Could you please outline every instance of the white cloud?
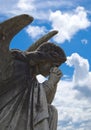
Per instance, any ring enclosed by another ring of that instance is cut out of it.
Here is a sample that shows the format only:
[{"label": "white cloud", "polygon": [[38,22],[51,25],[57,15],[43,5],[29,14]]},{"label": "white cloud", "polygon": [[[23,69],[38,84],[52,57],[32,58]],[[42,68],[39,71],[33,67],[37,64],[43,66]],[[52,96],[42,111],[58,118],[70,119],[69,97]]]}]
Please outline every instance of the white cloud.
[{"label": "white cloud", "polygon": [[88,40],[87,39],[83,39],[82,38],[81,43],[86,45],[88,42]]},{"label": "white cloud", "polygon": [[[59,2],[55,1],[46,1],[26,0],[12,0],[12,2],[9,2],[9,0],[5,1],[5,0],[2,1],[0,1],[0,13],[3,14],[4,14],[10,17],[16,15],[22,14],[25,13],[33,16],[35,18],[33,19],[42,20],[40,21],[45,20],[44,22],[48,24],[51,20],[52,24],[51,28],[53,29],[57,29],[59,32],[54,39],[57,42],[62,43],[66,40],[70,41],[71,39],[79,30],[84,29],[85,29],[91,25],[91,24],[87,17],[87,12],[84,7],[78,7],[70,12],[63,12],[57,9],[64,6],[67,6],[72,7],[72,6],[74,2],[70,1],[71,0],[67,1],[66,0],[62,1],[60,0]],[[51,11],[54,10],[58,10],[54,12]],[[86,42],[87,41],[83,42],[86,43]]]},{"label": "white cloud", "polygon": [[58,130],[75,130],[73,129],[78,130],[78,129],[80,130],[84,128],[85,129],[90,130],[91,124],[90,125],[91,119],[91,113],[90,109],[91,107],[90,103],[86,98],[84,99],[80,99],[80,101],[77,97],[77,96],[79,92],[78,90],[74,89],[74,85],[73,81],[60,81],[58,85],[58,87],[54,102],[53,103],[56,107],[58,111]]},{"label": "white cloud", "polygon": [[7,1],[5,0],[1,0],[0,3],[0,13],[10,16],[17,15],[24,13],[30,14],[31,15],[35,18],[42,19],[48,19],[49,14],[49,10],[52,9],[57,9],[55,8],[63,7],[67,5],[69,8],[69,6],[72,7],[74,5],[72,1],[68,1],[64,0],[64,1],[59,0],[59,2],[55,1],[56,0],[51,1],[47,0],[45,1],[39,0],[35,1],[37,0],[11,0],[13,1],[7,0]]},{"label": "white cloud", "polygon": [[87,13],[85,9],[82,7],[77,7],[73,12],[69,12],[65,13],[67,12],[64,13],[59,10],[54,12],[51,12],[50,15],[50,20],[52,23],[52,28],[55,29],[59,30],[59,34],[55,37],[55,41],[60,42],[58,43],[62,43],[66,40],[70,41],[73,36],[80,30],[85,29],[91,25],[91,24],[87,17]]},{"label": "white cloud", "polygon": [[24,11],[29,10],[27,11],[31,10],[30,11],[34,10],[35,7],[33,3],[33,0],[29,1],[30,0],[19,0],[18,4],[17,5],[18,8],[22,10],[26,10]]},{"label": "white cloud", "polygon": [[10,15],[11,17],[11,11],[13,13],[16,9],[16,5],[18,0],[11,0],[13,1],[7,0],[8,1],[4,0],[0,0],[0,14],[2,14],[8,16]]},{"label": "white cloud", "polygon": [[42,27],[36,26],[30,26],[32,25],[28,26],[28,28],[26,30],[29,35],[33,38],[39,37],[41,35],[45,34],[46,30],[46,29],[43,25]]},{"label": "white cloud", "polygon": [[[89,63],[87,59],[85,59],[78,54],[77,53],[73,53],[72,55],[67,58],[67,65],[70,67],[74,67],[74,71],[71,81],[70,79],[69,81],[67,76],[67,80],[60,80],[60,83],[59,81],[58,86],[55,98],[53,103],[56,107],[58,111],[58,130],[78,130],[90,130],[91,128],[91,102],[90,104],[91,98],[91,73],[89,70]],[[42,77],[44,81],[46,79]],[[42,82],[42,80],[40,77],[40,81]],[[85,85],[87,86],[84,86]]]},{"label": "white cloud", "polygon": [[69,65],[69,67],[74,67],[74,71],[72,80],[63,80],[59,82],[57,91],[55,99],[53,104],[57,107],[58,111],[59,119],[58,126],[58,130],[62,129],[63,130],[82,130],[87,129],[85,130],[90,130],[91,128],[91,123],[90,125],[91,119],[91,103],[90,105],[91,97],[91,72],[89,70],[89,64],[87,59],[85,59],[76,53],[74,53],[69,57],[67,59],[67,65]]},{"label": "white cloud", "polygon": [[49,18],[50,13],[48,12],[51,10],[56,10],[61,8],[62,10],[65,7],[70,10],[73,6],[74,8],[78,5],[76,1],[66,0],[61,1],[63,0],[56,1],[54,0],[50,1],[48,0],[44,1],[40,0],[35,1],[37,0],[11,0],[13,1],[7,0],[8,1],[4,0],[1,0],[0,3],[0,14],[2,14],[10,17],[13,16],[21,14],[26,13],[33,16],[36,19],[44,20],[48,20]]},{"label": "white cloud", "polygon": [[89,85],[90,81],[88,83],[88,78],[89,80],[91,73],[90,75],[89,68],[89,64],[88,60],[83,58],[84,57],[79,56],[79,54],[75,53],[73,53],[70,57],[66,58],[69,59],[67,61],[67,65],[72,66],[73,66],[75,70],[74,69],[73,79],[75,86],[77,85],[81,86],[86,85],[84,86],[89,86],[90,87],[91,89],[90,85],[91,87],[91,84]]}]

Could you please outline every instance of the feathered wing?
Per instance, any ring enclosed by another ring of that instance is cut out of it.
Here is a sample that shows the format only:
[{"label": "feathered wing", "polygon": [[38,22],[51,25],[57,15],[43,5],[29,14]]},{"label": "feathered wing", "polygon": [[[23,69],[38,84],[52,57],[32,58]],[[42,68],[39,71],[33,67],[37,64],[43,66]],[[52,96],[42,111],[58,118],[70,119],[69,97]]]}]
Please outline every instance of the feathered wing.
[{"label": "feathered wing", "polygon": [[29,47],[26,51],[27,52],[31,52],[36,50],[39,46],[45,42],[46,42],[51,38],[59,32],[55,30],[52,31],[46,34],[42,37],[39,39]]},{"label": "feathered wing", "polygon": [[20,15],[7,20],[1,23],[0,24],[0,77],[5,72],[10,61],[10,57],[11,57],[9,50],[9,47],[10,43],[14,36],[26,26],[32,22],[33,21],[33,17],[29,16],[30,15],[22,14],[24,15]]},{"label": "feathered wing", "polygon": [[0,51],[4,51],[5,53],[7,51],[8,53],[9,47],[10,41],[11,41],[13,37],[27,25],[31,23],[33,21],[33,17],[32,17],[28,15],[25,14],[17,16],[5,21],[2,23],[0,23]]}]

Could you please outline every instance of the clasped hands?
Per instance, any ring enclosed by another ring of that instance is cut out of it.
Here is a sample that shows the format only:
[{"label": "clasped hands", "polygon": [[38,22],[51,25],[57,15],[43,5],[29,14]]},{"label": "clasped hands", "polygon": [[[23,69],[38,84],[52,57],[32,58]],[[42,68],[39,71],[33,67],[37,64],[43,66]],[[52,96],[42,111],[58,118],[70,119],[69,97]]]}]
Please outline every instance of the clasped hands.
[{"label": "clasped hands", "polygon": [[48,81],[49,80],[51,82],[53,82],[53,84],[57,84],[62,76],[63,75],[61,71],[61,69],[60,71],[58,67],[53,67],[50,69],[50,73]]}]

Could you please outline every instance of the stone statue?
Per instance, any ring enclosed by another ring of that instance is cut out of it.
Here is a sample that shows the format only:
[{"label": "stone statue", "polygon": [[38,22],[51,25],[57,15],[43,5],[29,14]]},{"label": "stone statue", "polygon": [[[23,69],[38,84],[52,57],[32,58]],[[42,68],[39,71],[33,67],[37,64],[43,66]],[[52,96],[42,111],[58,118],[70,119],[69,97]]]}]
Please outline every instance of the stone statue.
[{"label": "stone statue", "polygon": [[[66,61],[66,57],[64,51],[59,47],[53,43],[48,42],[49,39],[56,34],[57,34],[57,31],[54,31],[50,32],[41,38],[29,47],[26,51],[22,51],[17,49],[9,49],[9,44],[12,39],[20,30],[33,21],[32,17],[24,14],[24,15],[17,16],[6,21],[0,24],[0,130],[56,130],[57,128],[57,111],[55,107],[51,105],[52,102],[54,98],[57,86],[57,84],[62,75],[61,71],[57,68]],[[37,74],[41,74],[45,76],[49,76],[48,80],[44,81],[43,83],[39,83],[36,78]]]}]

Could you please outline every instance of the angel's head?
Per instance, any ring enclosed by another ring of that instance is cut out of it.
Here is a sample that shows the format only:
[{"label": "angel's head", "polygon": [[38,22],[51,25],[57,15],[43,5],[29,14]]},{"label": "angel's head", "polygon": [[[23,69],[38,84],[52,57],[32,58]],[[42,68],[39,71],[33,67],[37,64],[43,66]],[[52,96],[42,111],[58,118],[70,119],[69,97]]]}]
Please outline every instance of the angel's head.
[{"label": "angel's head", "polygon": [[29,62],[30,66],[33,65],[31,66],[35,66],[36,70],[36,74],[42,74],[44,76],[48,76],[51,68],[55,66],[58,67],[63,63],[66,61],[66,56],[62,48],[61,48],[53,43],[47,42],[44,43],[37,48],[36,50],[37,51],[31,52],[26,53],[26,57]]},{"label": "angel's head", "polygon": [[12,54],[14,57],[14,58],[25,62],[29,64],[27,65],[31,67],[29,68],[33,68],[35,70],[33,71],[34,75],[42,74],[44,76],[48,76],[51,68],[54,67],[58,67],[63,63],[66,61],[66,56],[62,48],[60,48],[60,47],[53,43],[47,42],[45,42],[43,43],[39,46],[38,47],[38,48],[33,51],[28,51],[24,52],[17,50],[12,50]]}]

